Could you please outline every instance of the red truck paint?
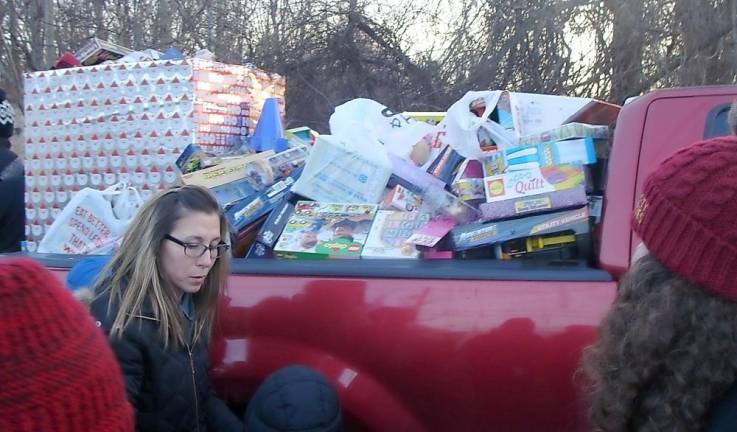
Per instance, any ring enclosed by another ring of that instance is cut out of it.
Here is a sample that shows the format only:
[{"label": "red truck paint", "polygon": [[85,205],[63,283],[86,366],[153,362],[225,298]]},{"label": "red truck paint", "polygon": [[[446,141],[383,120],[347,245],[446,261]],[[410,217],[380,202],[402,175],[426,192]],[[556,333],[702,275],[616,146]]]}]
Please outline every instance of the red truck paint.
[{"label": "red truck paint", "polygon": [[[223,398],[236,405],[244,405],[260,381],[273,370],[292,363],[302,363],[324,372],[337,388],[347,417],[347,431],[563,431],[586,430],[577,371],[582,349],[595,340],[597,326],[616,295],[616,282],[473,280],[295,276],[268,275],[269,261],[263,261],[267,274],[233,274],[229,279],[212,348],[212,377]],[[657,90],[623,107],[617,123],[610,162],[598,266],[616,278],[628,268],[633,244],[637,243],[628,225],[636,197],[648,173],[671,152],[703,138],[708,115],[717,106],[728,104],[737,96],[737,86]],[[59,267],[52,269],[63,279],[67,270]]]}]

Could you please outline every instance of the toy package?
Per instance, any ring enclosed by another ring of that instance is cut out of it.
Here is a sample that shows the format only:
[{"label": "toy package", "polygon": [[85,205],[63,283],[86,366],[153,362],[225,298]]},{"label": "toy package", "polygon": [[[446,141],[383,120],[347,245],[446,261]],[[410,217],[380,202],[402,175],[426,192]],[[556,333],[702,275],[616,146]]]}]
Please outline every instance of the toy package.
[{"label": "toy package", "polygon": [[430,217],[428,213],[385,210],[378,210],[361,255],[362,258],[418,258],[420,253],[415,246],[407,241],[415,232],[429,221]]},{"label": "toy package", "polygon": [[360,258],[367,237],[373,220],[377,210],[377,205],[368,204],[325,203],[309,201],[298,201],[295,205],[295,209],[274,248],[275,256],[279,258],[299,258],[314,259],[337,258]]},{"label": "toy package", "polygon": [[247,258],[273,258],[273,248],[294,210],[294,205],[289,201],[288,196],[284,196],[282,200],[275,206],[257,234],[255,240],[248,253]]},{"label": "toy package", "polygon": [[533,216],[518,219],[487,223],[477,223],[458,226],[451,231],[451,239],[453,250],[460,251],[487,246],[517,238],[541,235],[570,230],[577,234],[589,233],[589,211],[587,206],[578,209]]},{"label": "toy package", "polygon": [[422,204],[422,197],[399,184],[398,184],[388,191],[380,205],[381,210],[396,210],[408,212],[414,211],[420,208]]},{"label": "toy package", "polygon": [[587,204],[585,174],[581,165],[569,164],[567,165],[558,165],[515,171],[500,175],[485,177],[484,182],[487,203],[480,204],[479,208],[483,220],[487,221],[515,217],[523,215],[545,212]]}]

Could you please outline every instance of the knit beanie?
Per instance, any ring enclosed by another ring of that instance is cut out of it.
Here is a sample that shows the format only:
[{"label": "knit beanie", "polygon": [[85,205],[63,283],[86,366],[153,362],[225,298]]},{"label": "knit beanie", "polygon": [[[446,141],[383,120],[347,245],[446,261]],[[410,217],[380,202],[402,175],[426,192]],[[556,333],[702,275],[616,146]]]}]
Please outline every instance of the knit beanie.
[{"label": "knit beanie", "polygon": [[8,138],[12,137],[14,128],[14,111],[12,107],[9,102],[6,98],[6,93],[0,88],[0,138]]},{"label": "knit beanie", "polygon": [[650,252],[667,268],[708,291],[737,301],[737,137],[731,136],[699,142],[679,151],[664,161],[647,179],[644,190],[635,207],[632,223],[634,231],[640,236]]},{"label": "knit beanie", "polygon": [[342,412],[337,394],[327,379],[317,371],[301,365],[290,365],[269,375],[259,387],[249,402],[245,417],[246,429],[250,432],[277,432],[281,431],[300,432],[339,432],[343,430]]},{"label": "knit beanie", "polygon": [[67,432],[97,431],[126,432],[135,430],[133,412],[126,395],[120,369],[102,331],[96,327],[89,313],[71,295],[52,274],[35,262],[25,259],[0,260],[0,432],[27,432],[44,431]]}]

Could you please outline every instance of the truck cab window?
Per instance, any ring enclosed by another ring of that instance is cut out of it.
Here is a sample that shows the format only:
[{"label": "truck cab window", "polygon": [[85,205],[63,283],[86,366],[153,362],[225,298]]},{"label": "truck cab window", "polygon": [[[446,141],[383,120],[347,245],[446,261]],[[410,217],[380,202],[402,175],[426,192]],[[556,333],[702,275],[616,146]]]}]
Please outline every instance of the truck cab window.
[{"label": "truck cab window", "polygon": [[706,120],[704,132],[704,139],[708,139],[714,137],[730,135],[731,133],[728,121],[728,116],[731,104],[720,104],[713,108],[708,114]]}]

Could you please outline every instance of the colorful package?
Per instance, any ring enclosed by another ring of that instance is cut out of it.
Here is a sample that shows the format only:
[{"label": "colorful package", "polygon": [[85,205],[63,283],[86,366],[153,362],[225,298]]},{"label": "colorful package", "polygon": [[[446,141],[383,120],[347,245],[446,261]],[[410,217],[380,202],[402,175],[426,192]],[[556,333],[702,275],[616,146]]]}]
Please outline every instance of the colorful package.
[{"label": "colorful package", "polygon": [[581,206],[587,203],[587,196],[585,186],[582,184],[573,188],[539,194],[527,197],[516,198],[489,203],[483,203],[479,205],[479,209],[482,221],[491,221],[556,210]]},{"label": "colorful package", "polygon": [[539,194],[569,189],[585,185],[585,177],[583,169],[580,165],[569,164],[565,165],[550,166],[514,171],[500,175],[485,177],[486,202],[495,202],[518,198],[524,198]]},{"label": "colorful package", "polygon": [[225,159],[219,164],[212,167],[196,171],[182,175],[182,180],[185,184],[202,186],[208,188],[212,188],[236,181],[246,179],[247,175],[246,167],[249,162],[266,158],[273,155],[273,151],[271,150],[265,152],[234,157]]},{"label": "colorful package", "polygon": [[360,258],[361,253],[377,209],[377,205],[362,204],[324,203],[309,201],[300,201],[295,204],[295,209],[274,248],[275,256],[281,258],[303,258],[314,259],[337,258]]},{"label": "colorful package", "polygon": [[429,215],[425,213],[388,210],[378,210],[361,255],[362,258],[418,258],[420,253],[415,246],[407,241],[415,232],[429,221]]},{"label": "colorful package", "polygon": [[597,162],[596,152],[593,138],[580,138],[567,140],[542,143],[515,147],[505,150],[505,156],[509,171],[565,164],[576,164],[589,165]]},{"label": "colorful package", "polygon": [[421,196],[398,184],[389,190],[379,207],[384,210],[388,210],[392,209],[407,212],[411,212],[419,209],[422,204],[422,200]]},{"label": "colorful package", "polygon": [[543,132],[520,137],[518,144],[525,145],[566,140],[577,138],[608,139],[612,133],[608,126],[599,126],[581,123],[568,123],[556,128]]},{"label": "colorful package", "polygon": [[587,206],[578,209],[497,222],[470,224],[455,227],[451,232],[451,242],[455,251],[461,251],[490,245],[511,239],[552,233],[562,231],[571,230],[576,234],[589,232],[589,212]]}]

